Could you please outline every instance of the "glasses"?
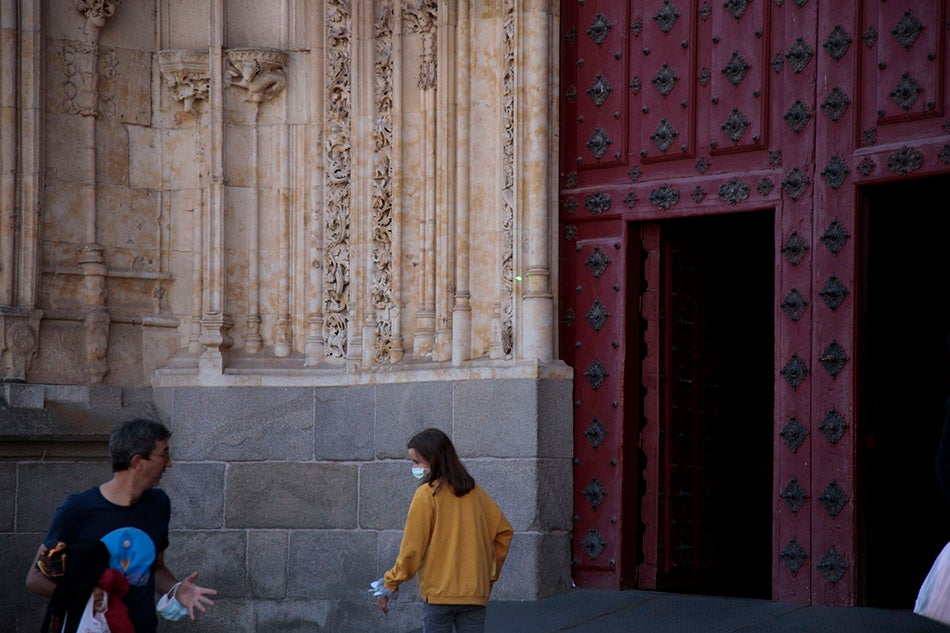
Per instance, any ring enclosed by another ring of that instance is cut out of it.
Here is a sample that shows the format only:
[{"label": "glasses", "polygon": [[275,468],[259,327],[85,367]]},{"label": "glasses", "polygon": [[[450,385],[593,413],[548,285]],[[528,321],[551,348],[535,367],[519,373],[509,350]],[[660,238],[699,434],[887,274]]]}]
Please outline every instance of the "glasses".
[{"label": "glasses", "polygon": [[170,450],[167,448],[161,452],[157,453],[152,452],[147,454],[151,456],[156,456],[161,458],[166,461],[171,461],[171,457]]}]

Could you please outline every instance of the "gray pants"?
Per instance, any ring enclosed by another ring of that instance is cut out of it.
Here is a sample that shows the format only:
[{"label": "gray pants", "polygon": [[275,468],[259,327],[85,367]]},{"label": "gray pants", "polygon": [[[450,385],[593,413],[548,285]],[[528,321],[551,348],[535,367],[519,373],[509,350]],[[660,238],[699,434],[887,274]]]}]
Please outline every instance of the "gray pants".
[{"label": "gray pants", "polygon": [[452,633],[453,625],[457,633],[483,633],[485,624],[486,608],[479,605],[447,605],[423,603],[423,633]]}]

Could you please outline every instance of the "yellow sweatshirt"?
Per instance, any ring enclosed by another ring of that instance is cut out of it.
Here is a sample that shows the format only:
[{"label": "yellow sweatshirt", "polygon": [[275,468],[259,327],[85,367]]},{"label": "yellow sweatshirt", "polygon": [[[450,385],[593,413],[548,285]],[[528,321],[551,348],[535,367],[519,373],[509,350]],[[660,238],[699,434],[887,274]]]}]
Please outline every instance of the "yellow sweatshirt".
[{"label": "yellow sweatshirt", "polygon": [[498,578],[513,535],[512,527],[497,505],[479,485],[462,497],[456,497],[448,483],[435,495],[435,487],[423,483],[416,491],[409,509],[399,554],[394,566],[384,576],[385,586],[392,591],[419,572],[419,588],[421,596],[427,603],[439,604],[486,605],[493,584]]}]

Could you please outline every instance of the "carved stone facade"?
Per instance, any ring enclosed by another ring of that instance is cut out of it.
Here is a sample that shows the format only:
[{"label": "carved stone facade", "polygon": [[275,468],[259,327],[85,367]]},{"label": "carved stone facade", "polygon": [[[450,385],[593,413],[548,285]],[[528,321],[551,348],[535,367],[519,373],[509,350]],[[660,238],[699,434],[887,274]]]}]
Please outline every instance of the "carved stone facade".
[{"label": "carved stone facade", "polygon": [[[21,441],[38,437],[68,457],[76,420],[112,418],[92,406],[80,407],[62,393],[107,394],[110,402],[147,389],[156,412],[175,430],[176,467],[208,477],[212,490],[173,489],[180,540],[197,545],[206,529],[240,540],[241,577],[250,577],[258,538],[285,561],[300,534],[315,557],[354,555],[362,573],[352,586],[318,589],[231,586],[220,619],[251,609],[258,625],[285,617],[320,623],[320,630],[401,630],[418,615],[418,603],[407,602],[408,619],[378,620],[370,606],[349,602],[390,563],[405,509],[374,502],[374,476],[393,498],[405,498],[402,456],[407,436],[424,425],[440,425],[462,441],[463,457],[518,518],[509,584],[499,583],[500,597],[535,598],[570,585],[571,370],[558,359],[554,326],[556,135],[555,2],[520,9],[510,0],[491,5],[425,0],[293,0],[277,3],[231,0],[123,2],[119,0],[0,0],[0,207],[0,381],[8,383],[0,401],[0,444],[14,472],[42,470]],[[257,500],[227,498],[228,512],[210,519],[194,506],[203,493],[224,499],[231,475],[262,459],[261,478],[291,496],[275,513],[335,500],[284,479],[301,468],[314,488],[333,485],[354,504],[352,523],[318,513],[245,520]],[[47,517],[39,514],[16,524],[33,526],[27,536],[0,519],[0,544],[37,541]],[[72,491],[77,482],[64,480],[51,498]],[[515,507],[527,497],[536,500],[521,517]],[[18,421],[43,418],[43,429]]]}]

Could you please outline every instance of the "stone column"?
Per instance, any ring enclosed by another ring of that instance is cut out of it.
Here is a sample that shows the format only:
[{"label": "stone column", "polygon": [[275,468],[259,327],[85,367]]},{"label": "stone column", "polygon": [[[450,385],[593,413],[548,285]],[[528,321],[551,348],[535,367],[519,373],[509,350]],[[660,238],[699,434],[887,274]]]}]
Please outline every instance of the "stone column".
[{"label": "stone column", "polygon": [[228,358],[233,342],[230,332],[234,324],[233,319],[226,311],[226,254],[224,236],[225,185],[224,181],[223,150],[224,119],[223,106],[224,93],[223,56],[225,25],[224,0],[213,0],[210,4],[210,19],[211,43],[209,52],[210,70],[209,110],[210,116],[210,144],[209,150],[210,181],[208,185],[208,204],[203,215],[203,278],[205,282],[204,306],[202,314],[200,343],[203,351],[199,359],[199,371],[203,374],[221,374],[227,365]]},{"label": "stone column", "polygon": [[85,194],[83,198],[85,221],[84,243],[77,254],[77,262],[83,276],[82,287],[82,301],[84,306],[85,354],[85,376],[88,383],[101,383],[109,370],[107,357],[111,319],[106,304],[108,293],[106,284],[107,270],[103,247],[98,244],[98,187],[96,125],[98,113],[98,76],[99,36],[107,18],[113,16],[121,0],[78,0],[77,9],[85,17],[83,42],[77,46],[74,61],[76,71],[74,82],[77,93],[74,102],[83,121],[82,129],[85,136],[81,155],[77,157],[80,164],[85,166]]},{"label": "stone column", "polygon": [[38,334],[42,311],[37,308],[39,199],[41,169],[43,82],[41,77],[43,42],[40,20],[42,8],[40,0],[0,0],[0,211],[0,341],[0,381],[24,381],[38,349]]},{"label": "stone column", "polygon": [[557,107],[549,87],[555,83],[554,57],[557,53],[554,30],[556,23],[548,6],[542,5],[522,13],[516,67],[524,73],[524,80],[519,83],[519,111],[525,115],[519,133],[519,145],[523,148],[520,156],[518,203],[522,210],[524,240],[516,240],[516,248],[523,249],[520,259],[525,262],[523,277],[523,312],[518,321],[529,326],[517,328],[522,340],[519,357],[547,362],[553,359],[555,343],[553,293],[551,287],[551,252],[552,218],[556,217],[554,184],[557,176],[552,171],[550,157],[558,155],[554,140],[558,124]]}]

